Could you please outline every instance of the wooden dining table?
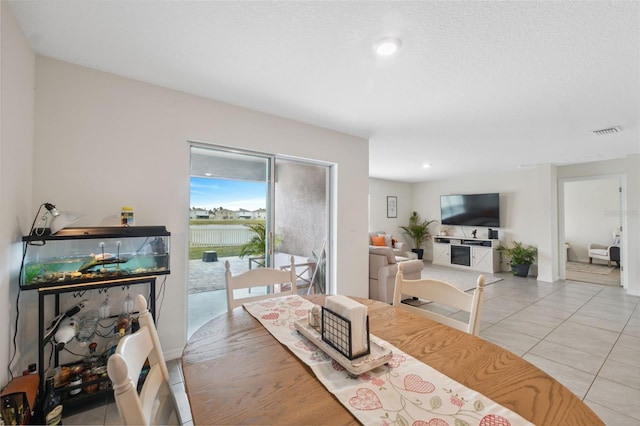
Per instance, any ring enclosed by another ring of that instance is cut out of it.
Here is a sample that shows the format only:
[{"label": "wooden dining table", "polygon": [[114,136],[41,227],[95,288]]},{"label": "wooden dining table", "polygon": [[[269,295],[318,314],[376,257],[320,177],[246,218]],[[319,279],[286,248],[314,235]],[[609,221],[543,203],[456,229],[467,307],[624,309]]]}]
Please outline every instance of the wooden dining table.
[{"label": "wooden dining table", "polygon": [[[316,378],[312,370],[277,340],[242,306],[211,320],[194,333],[184,348],[182,362],[185,386],[194,425],[245,424],[358,424],[357,420]],[[537,425],[600,425],[604,423],[583,401],[552,377],[522,358],[490,342],[381,302],[365,299],[353,298],[368,307],[370,332],[456,381],[480,393]],[[305,296],[315,304],[323,305],[324,295]]]}]

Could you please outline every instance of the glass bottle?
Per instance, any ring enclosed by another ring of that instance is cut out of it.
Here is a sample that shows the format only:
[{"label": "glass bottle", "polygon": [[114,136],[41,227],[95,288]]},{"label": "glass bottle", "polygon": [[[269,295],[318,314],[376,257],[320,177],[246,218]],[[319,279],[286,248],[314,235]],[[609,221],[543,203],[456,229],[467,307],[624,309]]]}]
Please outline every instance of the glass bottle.
[{"label": "glass bottle", "polygon": [[118,318],[116,327],[120,337],[124,336],[129,329],[130,329],[131,323],[131,317],[129,313],[123,312]]},{"label": "glass bottle", "polygon": [[104,319],[109,317],[111,314],[111,305],[110,305],[108,293],[106,293],[106,295],[105,299],[99,308],[99,315],[100,319]]},{"label": "glass bottle", "polygon": [[115,353],[118,344],[121,337],[118,330],[117,326],[114,326],[113,333],[112,337],[108,340],[104,353],[105,355],[105,362],[108,357],[109,357]]},{"label": "glass bottle", "polygon": [[[71,379],[69,383],[70,386],[76,386],[82,384],[82,373],[81,368],[73,368],[72,371]],[[79,387],[71,390],[69,393],[72,396],[78,395],[82,390],[82,389],[83,388]]]},{"label": "glass bottle", "polygon": [[58,425],[62,424],[62,412],[63,408],[61,396],[55,391],[54,380],[53,376],[52,377],[47,378],[46,386],[47,390],[43,406],[44,423],[47,425]]},{"label": "glass bottle", "polygon": [[134,313],[133,312],[135,307],[135,303],[133,298],[129,295],[131,294],[129,292],[122,303],[122,312],[128,314]]}]

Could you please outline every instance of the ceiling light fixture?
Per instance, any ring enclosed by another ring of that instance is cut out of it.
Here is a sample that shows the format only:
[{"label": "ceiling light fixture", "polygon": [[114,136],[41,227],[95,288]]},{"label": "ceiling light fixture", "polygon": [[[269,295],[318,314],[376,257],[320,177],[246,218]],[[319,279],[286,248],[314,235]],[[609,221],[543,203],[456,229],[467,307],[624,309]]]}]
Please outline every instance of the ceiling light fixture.
[{"label": "ceiling light fixture", "polygon": [[430,163],[424,163],[422,166],[422,168],[426,169],[431,167],[432,164]]},{"label": "ceiling light fixture", "polygon": [[615,127],[608,128],[596,130],[593,131],[594,134],[599,135],[605,135],[614,134],[622,131],[622,130],[619,126],[615,126]]},{"label": "ceiling light fixture", "polygon": [[401,40],[397,38],[391,37],[386,37],[379,40],[373,45],[373,49],[378,55],[383,56],[388,56],[394,54],[399,48],[401,44]]}]

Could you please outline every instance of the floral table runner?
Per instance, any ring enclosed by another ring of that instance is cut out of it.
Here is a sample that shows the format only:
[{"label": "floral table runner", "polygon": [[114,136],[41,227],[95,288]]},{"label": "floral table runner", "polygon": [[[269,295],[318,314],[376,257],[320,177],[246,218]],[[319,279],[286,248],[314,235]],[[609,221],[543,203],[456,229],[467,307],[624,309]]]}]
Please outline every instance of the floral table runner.
[{"label": "floral table runner", "polygon": [[244,308],[258,320],[279,341],[286,346],[313,370],[319,380],[363,424],[431,426],[496,425],[527,425],[531,424],[520,416],[479,393],[468,388],[391,345],[393,356],[389,363],[353,378],[346,370],[295,329],[294,322],[306,318],[308,312],[315,304],[297,295],[272,298],[243,304]]}]

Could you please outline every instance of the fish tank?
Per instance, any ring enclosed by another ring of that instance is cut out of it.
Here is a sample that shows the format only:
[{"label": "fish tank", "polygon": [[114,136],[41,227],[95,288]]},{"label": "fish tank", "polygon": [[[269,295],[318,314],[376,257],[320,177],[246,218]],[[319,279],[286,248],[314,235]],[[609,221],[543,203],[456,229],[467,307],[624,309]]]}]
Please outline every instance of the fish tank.
[{"label": "fish tank", "polygon": [[20,284],[22,288],[27,289],[70,284],[170,274],[170,234],[164,226],[133,226],[131,227],[103,227],[65,228],[53,235],[39,234],[37,228],[31,235],[22,237],[24,248],[24,258],[20,276]]}]

